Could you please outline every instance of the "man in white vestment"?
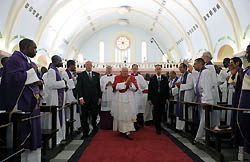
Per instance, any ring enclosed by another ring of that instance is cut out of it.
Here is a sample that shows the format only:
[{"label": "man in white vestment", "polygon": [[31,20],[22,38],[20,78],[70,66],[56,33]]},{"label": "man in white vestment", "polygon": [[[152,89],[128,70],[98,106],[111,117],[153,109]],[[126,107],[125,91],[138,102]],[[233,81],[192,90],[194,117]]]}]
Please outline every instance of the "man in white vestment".
[{"label": "man in white vestment", "polygon": [[[230,84],[229,85],[227,79],[231,74],[229,68],[230,59],[228,58],[224,58],[223,63],[223,64],[225,68],[223,71],[222,69],[218,77],[219,90],[220,89],[222,93],[222,100],[220,101],[227,103],[228,105],[232,105],[232,97],[234,89],[234,86]],[[231,121],[231,110],[222,110],[222,119],[226,118],[225,117],[225,112],[227,112],[227,125],[230,125]]]},{"label": "man in white vestment", "polygon": [[[206,52],[204,52],[202,58],[205,62],[205,66],[210,72],[209,78],[211,79],[212,90],[213,102],[214,105],[217,105],[217,103],[219,100],[219,96],[217,80],[217,74],[214,66],[212,62],[211,63],[212,58],[213,58],[211,53],[208,51]],[[211,122],[212,127],[219,126],[220,124],[220,111],[218,110],[216,111],[212,111],[211,114],[212,119]]]},{"label": "man in white vestment", "polygon": [[[176,76],[176,72],[174,71],[170,71],[169,76],[169,83],[170,97],[174,100],[178,100],[179,94],[178,87],[176,87],[176,83],[179,78]],[[177,105],[175,104],[170,103],[168,106],[168,111],[167,115],[168,114],[167,121],[168,123],[171,119],[170,118],[170,113],[172,114],[176,114],[176,109]]]},{"label": "man in white vestment", "polygon": [[[54,55],[52,58],[52,64],[51,64],[47,73],[47,82],[45,82],[45,87],[47,87],[48,96],[47,99],[47,106],[60,106],[60,110],[57,113],[57,127],[59,130],[57,133],[57,144],[58,144],[63,140],[65,139],[65,125],[64,112],[61,108],[64,106],[65,102],[65,91],[67,88],[68,90],[66,81],[62,79],[62,77],[59,71],[58,72],[58,67],[62,67],[62,60],[60,56]],[[52,126],[51,125],[49,120],[48,123],[48,127]]]},{"label": "man in white vestment", "polygon": [[[178,80],[176,84],[176,85],[179,89],[179,99],[180,101],[193,102],[194,100],[194,85],[192,77],[192,73],[189,73],[187,70],[187,65],[183,63],[181,63],[179,67],[179,69],[182,74]],[[181,130],[183,130],[185,126],[185,121],[179,119],[180,117],[184,119],[185,117],[185,109],[183,104],[179,104],[177,115],[178,115],[176,118],[176,129]],[[190,120],[192,117],[192,110],[190,107],[188,110],[188,116]]]},{"label": "man in white vestment", "polygon": [[[212,104],[214,103],[214,99],[212,93],[212,82],[210,77],[207,76],[210,76],[210,71],[205,67],[205,63],[203,59],[201,58],[199,58],[195,60],[194,66],[195,70],[199,72],[197,78],[197,79],[194,83],[196,98],[197,102],[204,103]],[[201,106],[200,109],[200,122],[199,126],[195,139],[197,141],[204,140],[205,136],[205,111]]]},{"label": "man in white vestment", "polygon": [[133,76],[129,75],[128,74],[128,68],[124,67],[123,67],[121,71],[121,75],[116,76],[113,84],[114,98],[112,105],[111,113],[114,118],[113,123],[113,129],[114,131],[118,131],[128,139],[133,141],[133,137],[132,137],[130,132],[135,131],[134,124],[133,122],[136,120],[137,110],[136,111],[135,96],[135,91],[139,90],[138,89],[138,86],[136,80]]},{"label": "man in white vestment", "polygon": [[67,107],[65,107],[65,117],[66,121],[70,120],[70,108],[73,108],[73,112],[75,121],[74,126],[76,125],[75,123],[78,123],[77,128],[73,127],[75,128],[73,129],[78,130],[76,129],[80,127],[80,117],[77,113],[76,111],[77,107],[77,101],[73,93],[73,89],[75,88],[76,84],[77,83],[76,78],[73,74],[73,70],[74,72],[76,70],[75,61],[73,60],[68,60],[67,63],[67,68],[66,70],[62,72],[62,77],[67,83],[68,88],[65,94],[65,105],[66,103]]},{"label": "man in white vestment", "polygon": [[111,109],[111,102],[112,104],[114,94],[113,93],[113,88],[112,86],[114,82],[115,75],[112,74],[112,68],[111,66],[107,66],[106,69],[106,75],[102,76],[100,79],[100,85],[102,93],[101,111],[100,116],[100,125],[101,129],[106,129],[104,130],[112,129],[113,125],[113,122],[112,117],[110,113]]},{"label": "man in white vestment", "polygon": [[[143,76],[138,73],[138,66],[137,64],[133,64],[132,67],[132,73],[131,75],[135,77],[136,81],[137,81],[138,89],[135,93],[135,97],[137,113],[138,113],[137,118],[137,123],[135,123],[135,128],[137,129],[144,126],[144,119],[143,114],[145,113],[145,109],[146,105],[143,99],[143,91],[146,89],[147,85],[147,84]],[[137,124],[138,122],[139,126]]]},{"label": "man in white vestment", "polygon": [[145,108],[144,119],[145,125],[149,126],[149,125],[153,124],[153,105],[150,105],[148,102],[148,87],[150,79],[150,74],[146,74],[145,76],[146,86],[145,90],[143,90],[143,93],[144,101],[146,104]]}]

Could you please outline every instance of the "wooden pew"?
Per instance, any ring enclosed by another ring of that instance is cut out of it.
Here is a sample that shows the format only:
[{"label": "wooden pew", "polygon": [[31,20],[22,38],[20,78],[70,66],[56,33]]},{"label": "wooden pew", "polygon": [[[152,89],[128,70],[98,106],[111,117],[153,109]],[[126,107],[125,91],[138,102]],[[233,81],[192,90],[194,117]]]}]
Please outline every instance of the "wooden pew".
[{"label": "wooden pew", "polygon": [[57,111],[58,107],[56,106],[40,106],[40,111],[43,112],[52,113],[52,124],[51,129],[42,129],[42,141],[43,139],[42,146],[42,161],[46,161],[50,159],[51,158],[50,154],[53,154],[49,148],[49,142],[51,138],[52,140],[52,151],[57,145],[57,133],[59,129],[57,129]]},{"label": "wooden pew", "polygon": [[[227,107],[231,107],[231,105],[223,104],[219,105],[208,105],[204,106],[205,110],[205,121],[206,139],[206,146],[215,154],[211,154],[214,155],[213,157],[222,162],[224,161],[224,156],[221,152],[221,144],[224,142],[231,142],[231,139],[232,131],[229,127],[229,129],[223,129],[217,130],[213,128],[210,128],[210,112],[214,110],[229,110],[225,108]],[[212,141],[210,137],[216,138]]]},{"label": "wooden pew", "polygon": [[74,123],[76,120],[74,118],[74,104],[70,104],[70,105],[65,108],[68,108],[70,111],[70,119],[66,121],[66,138],[67,142],[71,141],[72,140],[74,136],[73,137],[74,129]]},{"label": "wooden pew", "polygon": [[[196,135],[197,129],[198,131],[199,123],[195,122],[194,115],[195,117],[195,112],[197,111],[199,104],[195,103],[187,102],[182,102],[180,103],[184,104],[185,118],[186,119],[181,119],[185,121],[185,130],[184,134],[188,137],[191,142],[193,142]],[[191,109],[192,115],[192,117],[193,118],[189,119],[189,109]]]},{"label": "wooden pew", "polygon": [[[174,106],[178,104],[178,101],[173,100],[169,100],[169,111],[170,123],[170,127],[171,129],[176,130],[176,113],[175,115],[174,110],[176,106]],[[171,112],[170,110],[171,108]]]},{"label": "wooden pew", "polygon": [[[21,134],[22,129],[20,125],[20,124],[22,121],[22,119],[27,118],[29,117],[31,113],[29,112],[13,112],[11,115],[10,122],[12,122],[8,124],[10,113],[6,112],[2,113],[0,113],[0,125],[4,125],[8,126],[13,125],[13,144],[12,148],[7,148],[6,145],[0,147],[0,161],[3,162],[21,162],[21,153],[25,152],[24,151],[24,149],[21,145],[21,140],[19,135]],[[3,126],[2,130],[4,128]],[[1,127],[0,129],[1,131]]]}]

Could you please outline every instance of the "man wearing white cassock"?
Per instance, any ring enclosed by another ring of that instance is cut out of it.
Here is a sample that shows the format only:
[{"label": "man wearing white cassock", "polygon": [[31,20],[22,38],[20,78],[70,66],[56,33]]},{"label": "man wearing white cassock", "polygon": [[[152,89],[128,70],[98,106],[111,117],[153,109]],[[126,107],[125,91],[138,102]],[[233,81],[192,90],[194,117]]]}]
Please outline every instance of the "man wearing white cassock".
[{"label": "man wearing white cassock", "polygon": [[[194,100],[194,85],[193,81],[192,74],[187,71],[187,65],[183,63],[181,63],[179,67],[179,69],[182,74],[178,80],[176,84],[176,85],[179,89],[179,99],[180,101],[193,102]],[[185,121],[181,120],[180,119],[180,118],[184,119],[185,117],[185,109],[183,104],[179,104],[177,111],[176,124],[176,129],[181,130],[183,130],[185,126]],[[190,107],[188,110],[188,116],[190,120],[192,117],[192,110]]]},{"label": "man wearing white cassock", "polygon": [[65,104],[68,105],[68,108],[66,108],[65,109],[65,117],[67,122],[70,118],[70,108],[73,108],[74,119],[77,121],[73,124],[75,125],[75,123],[79,123],[78,124],[77,128],[73,128],[76,129],[79,127],[80,127],[80,117],[77,113],[76,111],[77,107],[76,102],[77,104],[77,101],[73,93],[73,89],[75,88],[76,84],[76,79],[74,75],[73,76],[73,71],[77,70],[76,69],[75,65],[75,61],[73,60],[68,60],[67,63],[67,68],[66,70],[62,72],[62,77],[67,83],[68,89],[65,94],[66,95],[65,100]]},{"label": "man wearing white cassock", "polygon": [[119,131],[121,135],[123,135],[128,139],[133,141],[133,137],[131,136],[131,132],[135,130],[133,122],[134,120],[135,122],[137,113],[135,101],[135,96],[134,92],[138,90],[138,86],[136,80],[133,76],[129,75],[128,74],[128,68],[124,67],[121,71],[121,75],[116,76],[113,84],[114,98],[112,105],[111,113],[114,118],[113,123],[113,130],[115,131]]},{"label": "man wearing white cassock", "polygon": [[[135,97],[137,113],[138,113],[137,118],[137,122],[141,128],[142,127],[144,126],[144,119],[143,115],[145,112],[145,107],[146,105],[144,101],[143,92],[146,89],[147,85],[147,84],[142,75],[138,74],[138,66],[137,64],[133,64],[132,67],[132,72],[134,73],[130,74],[135,77],[136,81],[137,81],[138,89],[135,93]],[[136,123],[135,126],[137,130],[138,125]]]},{"label": "man wearing white cassock", "polygon": [[[61,75],[59,71],[58,72],[58,67],[62,67],[62,60],[60,56],[54,55],[52,58],[52,63],[49,68],[47,75],[47,85],[45,85],[48,89],[47,88],[48,95],[47,102],[47,106],[60,106],[61,109],[64,106],[65,102],[65,90],[67,90],[68,89],[66,81],[63,80]],[[62,109],[57,112],[57,127],[59,130],[57,133],[57,144],[58,144],[63,140],[65,139],[65,125],[64,112]],[[50,123],[50,121],[47,121],[49,122],[48,128],[51,124]]]},{"label": "man wearing white cassock", "polygon": [[148,102],[148,88],[150,77],[149,73],[148,75],[147,73],[145,76],[146,85],[147,85],[144,91],[143,92],[144,101],[146,104],[145,108],[144,119],[145,125],[150,126],[148,125],[152,124],[153,120],[153,105],[150,105]]},{"label": "man wearing white cassock", "polygon": [[107,66],[106,69],[106,75],[102,76],[100,79],[100,85],[102,93],[101,114],[100,112],[100,125],[101,129],[106,129],[104,130],[111,129],[112,129],[113,125],[113,122],[112,117],[110,113],[111,109],[111,102],[112,104],[114,94],[113,93],[113,88],[112,86],[114,81],[115,75],[112,74],[112,68],[111,66]]},{"label": "man wearing white cassock", "polygon": [[[213,57],[209,51],[205,52],[204,51],[202,58],[205,62],[205,67],[209,70],[210,74],[209,74],[211,81],[212,88],[213,104],[216,105],[219,100],[219,96],[217,80],[217,74],[215,70],[215,68],[212,62],[211,61]],[[220,111],[218,110],[216,111],[212,111],[211,114],[212,119],[211,122],[212,127],[219,126],[220,124]]]},{"label": "man wearing white cassock", "polygon": [[[213,104],[214,102],[213,96],[212,93],[212,82],[210,77],[207,76],[210,76],[210,71],[205,67],[205,63],[203,59],[201,58],[199,58],[195,60],[194,66],[195,70],[199,72],[197,78],[197,79],[194,83],[196,98],[197,102],[204,103]],[[196,141],[201,140],[203,140],[205,137],[205,111],[201,106],[200,108],[200,122],[199,126],[195,139]]]},{"label": "man wearing white cassock", "polygon": [[[178,100],[179,96],[179,91],[177,86],[176,88],[176,83],[179,78],[176,76],[176,72],[174,71],[170,71],[169,76],[170,80],[169,83],[170,97],[174,100]],[[168,114],[171,114],[169,113],[176,114],[176,109],[177,105],[175,104],[170,103],[168,106],[169,106],[168,110]],[[168,115],[168,119],[166,120],[170,121],[170,116]]]},{"label": "man wearing white cassock", "polygon": [[[232,105],[232,97],[234,89],[233,85],[229,84],[228,83],[227,79],[231,74],[229,70],[229,66],[230,60],[229,58],[224,58],[223,63],[223,64],[225,68],[223,71],[222,69],[218,77],[219,90],[220,89],[222,93],[222,102],[226,102],[228,105]],[[221,112],[223,121],[225,117],[225,113],[227,112],[227,125],[230,125],[231,121],[231,110],[222,110]]]}]

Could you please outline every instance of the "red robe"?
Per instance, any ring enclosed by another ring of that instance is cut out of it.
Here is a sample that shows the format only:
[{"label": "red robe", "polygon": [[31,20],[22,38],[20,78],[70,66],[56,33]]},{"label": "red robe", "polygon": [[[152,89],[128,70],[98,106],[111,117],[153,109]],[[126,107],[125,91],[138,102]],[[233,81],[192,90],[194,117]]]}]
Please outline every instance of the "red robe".
[{"label": "red robe", "polygon": [[[136,89],[138,89],[137,81],[136,80],[134,76],[128,75],[127,77],[123,78],[122,75],[118,75],[117,77],[116,75],[113,85],[113,90],[115,93],[116,89],[116,85],[119,83],[126,82],[127,78],[130,77],[130,79],[131,83],[135,85]],[[125,93],[129,88],[129,83],[126,84],[126,89],[120,90],[118,91],[121,93]]]}]

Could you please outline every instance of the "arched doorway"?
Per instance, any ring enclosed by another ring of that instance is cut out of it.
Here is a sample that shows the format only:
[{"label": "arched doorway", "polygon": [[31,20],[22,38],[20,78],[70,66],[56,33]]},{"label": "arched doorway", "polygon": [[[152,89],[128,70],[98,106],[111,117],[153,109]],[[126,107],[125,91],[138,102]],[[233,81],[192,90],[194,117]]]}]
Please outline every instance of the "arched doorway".
[{"label": "arched doorway", "polygon": [[217,60],[218,61],[223,61],[224,58],[229,57],[233,57],[234,52],[233,48],[229,45],[223,45],[220,49],[218,53]]}]

